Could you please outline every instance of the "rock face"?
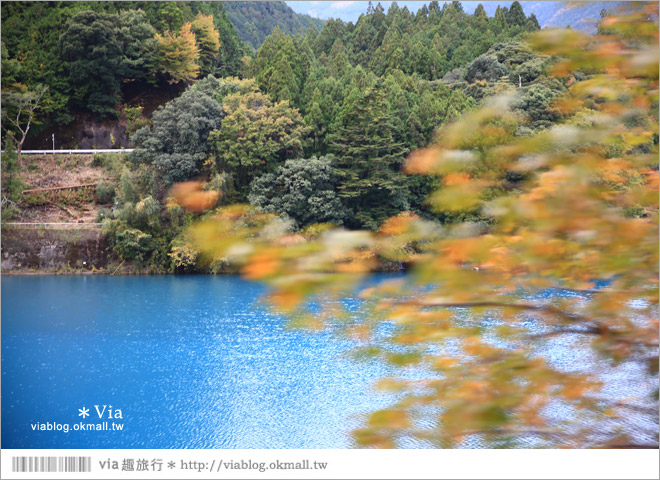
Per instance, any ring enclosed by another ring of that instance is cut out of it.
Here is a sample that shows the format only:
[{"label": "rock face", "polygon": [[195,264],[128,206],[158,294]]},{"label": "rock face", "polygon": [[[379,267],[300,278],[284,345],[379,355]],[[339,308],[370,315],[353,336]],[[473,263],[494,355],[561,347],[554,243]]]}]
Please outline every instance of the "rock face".
[{"label": "rock face", "polygon": [[71,229],[67,228],[26,228],[3,226],[1,241],[1,262],[2,272],[38,271],[61,271],[62,269],[89,270],[104,268],[108,262],[109,251],[107,243],[100,229],[91,227]]},{"label": "rock face", "polygon": [[24,149],[48,150],[52,149],[52,135],[55,134],[55,149],[115,149],[129,146],[129,137],[124,127],[116,120],[109,120],[101,121],[92,119],[90,115],[79,115],[75,121],[65,126],[50,125],[27,139],[24,145]]}]

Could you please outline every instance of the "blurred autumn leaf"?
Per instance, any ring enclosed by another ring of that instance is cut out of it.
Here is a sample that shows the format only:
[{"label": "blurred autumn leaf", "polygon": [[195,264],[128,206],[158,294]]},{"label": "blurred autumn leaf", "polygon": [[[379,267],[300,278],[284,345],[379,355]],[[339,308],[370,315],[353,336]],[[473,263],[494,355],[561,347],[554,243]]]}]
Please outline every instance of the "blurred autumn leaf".
[{"label": "blurred autumn leaf", "polygon": [[215,191],[203,190],[203,182],[191,181],[177,184],[173,186],[170,192],[170,197],[174,199],[178,204],[193,212],[198,213],[208,210],[215,206],[220,197],[220,192]]},{"label": "blurred autumn leaf", "polygon": [[[380,382],[379,387],[399,393],[392,407],[372,413],[354,437],[358,446],[387,448],[405,445],[410,437],[439,447],[454,447],[476,437],[479,445],[566,447],[658,447],[658,6],[649,2],[643,11],[607,17],[607,33],[591,37],[572,30],[545,30],[531,37],[530,45],[542,53],[555,55],[554,75],[569,77],[567,95],[554,101],[562,122],[531,135],[516,135],[522,119],[511,111],[512,98],[495,98],[440,131],[435,145],[411,154],[404,169],[409,173],[440,176],[442,186],[429,200],[440,209],[479,211],[489,222],[442,227],[407,213],[385,221],[377,233],[320,228],[294,235],[276,216],[255,213],[246,207],[228,207],[191,229],[195,249],[211,257],[228,259],[242,266],[244,276],[267,283],[271,288],[270,300],[275,309],[292,315],[296,325],[322,329],[328,322],[362,344],[360,353],[390,363],[400,374]],[[351,294],[383,258],[394,258],[410,266],[405,282],[385,282],[362,292],[363,311],[348,313],[340,299]],[[174,192],[192,209],[203,206],[198,187],[184,186]],[[567,366],[552,356],[553,347],[573,354]],[[617,375],[625,376],[625,389],[604,388]],[[506,178],[518,178],[516,189],[506,188]],[[308,300],[319,300],[320,310],[310,308]],[[410,366],[423,374],[410,379]]]}]

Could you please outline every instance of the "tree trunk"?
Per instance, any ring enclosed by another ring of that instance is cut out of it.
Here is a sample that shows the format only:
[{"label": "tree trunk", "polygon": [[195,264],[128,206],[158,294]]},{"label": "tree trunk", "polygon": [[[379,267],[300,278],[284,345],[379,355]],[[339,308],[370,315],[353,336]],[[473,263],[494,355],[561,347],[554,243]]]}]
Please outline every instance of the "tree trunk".
[{"label": "tree trunk", "polygon": [[15,138],[13,138],[15,145],[16,143],[17,159],[20,168],[22,169],[23,167],[22,156],[22,147],[26,138],[27,134],[29,130],[29,123],[25,131],[19,128],[21,130],[22,136],[21,140],[19,141]]}]

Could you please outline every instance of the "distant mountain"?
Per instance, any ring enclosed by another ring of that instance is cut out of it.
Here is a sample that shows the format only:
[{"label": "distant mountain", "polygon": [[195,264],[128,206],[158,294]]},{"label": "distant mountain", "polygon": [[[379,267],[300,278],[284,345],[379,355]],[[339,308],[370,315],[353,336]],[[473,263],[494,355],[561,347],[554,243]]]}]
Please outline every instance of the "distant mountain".
[{"label": "distant mountain", "polygon": [[[602,9],[614,11],[622,4],[627,3],[619,1],[612,2],[608,1],[594,2],[530,1],[521,1],[524,13],[529,16],[533,12],[541,27],[546,28],[558,27],[562,28],[568,26],[591,33],[595,32],[595,24],[598,20]],[[308,13],[312,16],[325,19],[334,18],[339,18],[345,21],[351,21],[355,23],[360,15],[366,12],[369,2],[363,1],[322,2],[316,1],[290,1],[286,4],[298,13]],[[466,12],[473,13],[477,6],[481,3],[489,16],[493,16],[498,6],[510,8],[513,1],[464,1],[460,2]],[[405,7],[412,12],[416,12],[424,5],[431,2],[417,1],[400,1],[396,4],[401,8]],[[381,4],[387,11],[393,2],[389,1],[382,1]],[[376,0],[372,4],[380,3]],[[441,5],[446,2],[439,1]]]},{"label": "distant mountain", "polygon": [[521,2],[524,11],[527,15],[534,13],[542,28],[570,27],[574,29],[585,31],[589,33],[595,33],[596,29],[596,24],[600,18],[600,11],[605,10],[613,12],[627,2],[571,2],[547,1],[536,2],[528,1],[526,2]]},{"label": "distant mountain", "polygon": [[283,2],[277,1],[256,2],[248,1],[228,1],[223,3],[224,10],[237,31],[240,38],[254,49],[258,49],[268,35],[270,35],[277,25],[286,34],[305,33],[313,24],[319,31],[324,26],[324,21],[304,14],[296,13]]}]

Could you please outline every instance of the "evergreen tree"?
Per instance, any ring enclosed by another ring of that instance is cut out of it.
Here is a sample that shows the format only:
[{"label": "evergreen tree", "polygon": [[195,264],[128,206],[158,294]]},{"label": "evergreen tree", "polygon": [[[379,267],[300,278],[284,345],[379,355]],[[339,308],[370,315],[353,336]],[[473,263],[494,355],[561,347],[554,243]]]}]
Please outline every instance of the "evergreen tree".
[{"label": "evergreen tree", "polygon": [[498,34],[502,32],[507,31],[508,27],[507,18],[507,11],[506,7],[502,7],[498,5],[498,6],[494,15],[492,25],[493,23],[493,29],[496,34]]},{"label": "evergreen tree", "polygon": [[346,99],[333,130],[331,145],[337,156],[334,164],[339,176],[338,193],[344,204],[351,212],[346,221],[347,227],[376,229],[384,219],[401,211],[409,208],[406,177],[399,170],[404,157],[404,149],[402,144],[396,142],[392,133],[395,129],[386,101],[382,83],[365,89],[354,88]]},{"label": "evergreen tree", "polygon": [[262,90],[270,95],[272,100],[276,102],[284,100],[290,100],[294,106],[300,105],[301,93],[305,79],[309,73],[313,59],[311,50],[305,50],[301,52],[303,42],[299,37],[295,42],[291,37],[286,36],[278,26],[273,33],[267,38],[257,53],[255,61],[256,78],[259,86]]},{"label": "evergreen tree", "polygon": [[509,10],[506,15],[506,21],[509,26],[519,26],[524,27],[527,23],[527,18],[524,13],[521,5],[518,1],[514,1],[511,5]]},{"label": "evergreen tree", "polygon": [[117,16],[89,11],[85,11],[76,15],[69,21],[67,30],[60,38],[59,42],[62,58],[69,62],[69,78],[74,88],[73,97],[75,103],[103,116],[114,114],[114,106],[120,102],[120,96],[122,61],[122,51],[117,35],[119,20]]},{"label": "evergreen tree", "polygon": [[333,45],[328,58],[328,73],[336,78],[340,78],[350,69],[351,65],[342,40],[338,38]]},{"label": "evergreen tree", "polygon": [[292,101],[298,97],[298,85],[294,73],[288,60],[284,54],[279,54],[276,62],[273,67],[265,89],[270,95],[274,102],[286,100]]},{"label": "evergreen tree", "polygon": [[183,17],[183,13],[179,7],[173,2],[164,2],[157,5],[163,9],[159,12],[160,22],[160,32],[173,31],[178,31],[182,26],[184,22]]},{"label": "evergreen tree", "polygon": [[310,136],[312,140],[311,147],[313,152],[320,152],[321,150],[322,140],[327,132],[327,127],[321,106],[321,94],[318,88],[315,88],[310,104],[307,115],[304,117],[306,123],[310,128]]},{"label": "evergreen tree", "polygon": [[155,31],[148,21],[145,13],[141,10],[126,10],[119,13],[117,38],[122,54],[122,60],[120,72],[125,81],[145,80],[151,83],[155,82],[154,74],[157,49],[157,43],[154,37]]},{"label": "evergreen tree", "polygon": [[337,38],[344,38],[345,27],[344,23],[338,19],[330,19],[325,24],[317,37],[316,37],[314,45],[314,51],[317,56],[321,56],[321,53],[329,54],[330,50]]},{"label": "evergreen tree", "polygon": [[204,161],[208,159],[210,148],[208,140],[210,132],[219,127],[224,114],[223,110],[218,100],[229,91],[235,91],[239,88],[235,82],[219,80],[210,77],[199,82],[185,91],[182,95],[169,102],[155,111],[152,117],[152,125],[139,130],[131,139],[139,148],[130,154],[130,159],[136,163],[152,164],[167,183],[189,180],[200,173]]},{"label": "evergreen tree", "polygon": [[532,13],[529,18],[527,22],[526,30],[530,32],[536,31],[541,29],[539,28],[541,28],[536,17],[534,13]]}]

